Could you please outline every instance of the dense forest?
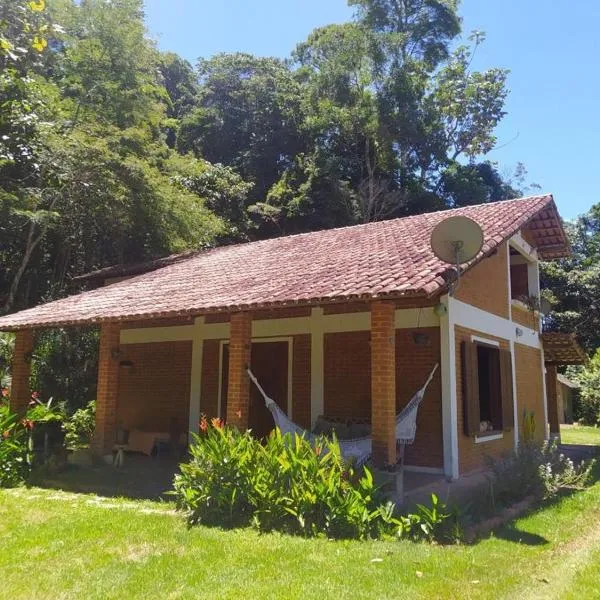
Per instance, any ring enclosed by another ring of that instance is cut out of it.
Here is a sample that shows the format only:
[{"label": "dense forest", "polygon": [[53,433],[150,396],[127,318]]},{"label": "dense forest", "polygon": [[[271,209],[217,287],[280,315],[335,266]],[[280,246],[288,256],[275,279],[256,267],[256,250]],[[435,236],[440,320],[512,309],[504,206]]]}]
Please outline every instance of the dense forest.
[{"label": "dense forest", "polygon": [[[485,156],[496,145],[495,128],[504,115],[508,72],[499,68],[472,70],[472,58],[486,38],[482,32],[462,33],[458,0],[348,0],[356,14],[350,22],[317,28],[284,59],[239,53],[200,58],[195,66],[173,53],[159,51],[145,30],[142,0],[0,0],[0,314],[66,295],[73,277],[110,264],[135,262],[187,250],[389,218],[515,197],[527,191],[522,166],[509,178]],[[547,270],[546,279],[554,285],[556,314],[549,325],[583,332],[588,350],[597,345],[600,320],[598,297],[599,207],[572,226],[575,257]],[[72,347],[62,346],[63,361]]]}]

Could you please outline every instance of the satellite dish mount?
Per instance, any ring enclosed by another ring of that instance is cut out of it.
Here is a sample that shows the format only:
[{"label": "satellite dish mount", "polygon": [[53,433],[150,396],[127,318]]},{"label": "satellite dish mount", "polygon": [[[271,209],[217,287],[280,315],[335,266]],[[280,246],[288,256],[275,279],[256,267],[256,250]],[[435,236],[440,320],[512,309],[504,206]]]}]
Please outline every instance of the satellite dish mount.
[{"label": "satellite dish mount", "polygon": [[473,220],[464,216],[454,216],[446,219],[437,224],[432,233],[430,243],[435,256],[442,261],[453,266],[456,276],[454,280],[449,282],[449,295],[453,296],[460,285],[461,265],[472,261],[482,249],[484,238],[482,228]]}]

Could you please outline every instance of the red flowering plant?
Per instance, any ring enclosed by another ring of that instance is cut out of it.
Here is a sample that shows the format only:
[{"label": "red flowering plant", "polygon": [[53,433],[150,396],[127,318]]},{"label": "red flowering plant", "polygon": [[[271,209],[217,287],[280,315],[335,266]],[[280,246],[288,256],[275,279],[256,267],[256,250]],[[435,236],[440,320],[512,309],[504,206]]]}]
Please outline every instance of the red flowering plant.
[{"label": "red flowering plant", "polygon": [[[30,471],[31,465],[31,458],[29,450],[29,438],[28,433],[22,421],[10,410],[7,402],[1,402],[0,407],[0,487],[13,487],[23,482]],[[6,401],[7,397],[3,395],[2,399]]]}]

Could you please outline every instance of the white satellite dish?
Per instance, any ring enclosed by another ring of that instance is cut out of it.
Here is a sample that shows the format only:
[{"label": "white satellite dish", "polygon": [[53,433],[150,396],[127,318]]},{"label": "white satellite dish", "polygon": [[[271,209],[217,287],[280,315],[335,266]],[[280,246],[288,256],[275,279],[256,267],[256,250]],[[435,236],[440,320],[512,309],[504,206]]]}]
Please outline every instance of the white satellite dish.
[{"label": "white satellite dish", "polygon": [[456,281],[450,285],[450,296],[456,291],[460,281],[460,265],[467,263],[474,259],[482,249],[484,240],[482,228],[473,220],[464,216],[454,216],[446,219],[437,224],[432,233],[430,243],[435,256],[442,261],[455,266],[456,274]]}]

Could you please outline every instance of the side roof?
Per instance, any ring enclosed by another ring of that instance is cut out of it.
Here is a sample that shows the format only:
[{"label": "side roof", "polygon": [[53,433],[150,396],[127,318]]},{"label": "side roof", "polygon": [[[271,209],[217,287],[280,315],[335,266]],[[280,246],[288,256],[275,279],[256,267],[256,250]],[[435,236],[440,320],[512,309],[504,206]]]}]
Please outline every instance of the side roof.
[{"label": "side roof", "polygon": [[465,215],[479,223],[484,233],[484,246],[480,253],[465,269],[470,268],[517,232],[526,228],[530,241],[545,260],[569,255],[568,242],[552,196],[544,195],[413,216],[404,218],[223,247],[195,254],[153,271],[101,288],[81,293],[0,318],[0,330],[87,324],[100,322],[197,315],[214,312],[255,309],[289,305],[322,303],[375,298],[432,297],[445,291],[449,266],[435,257],[429,245],[430,234],[437,223],[453,215]]}]

